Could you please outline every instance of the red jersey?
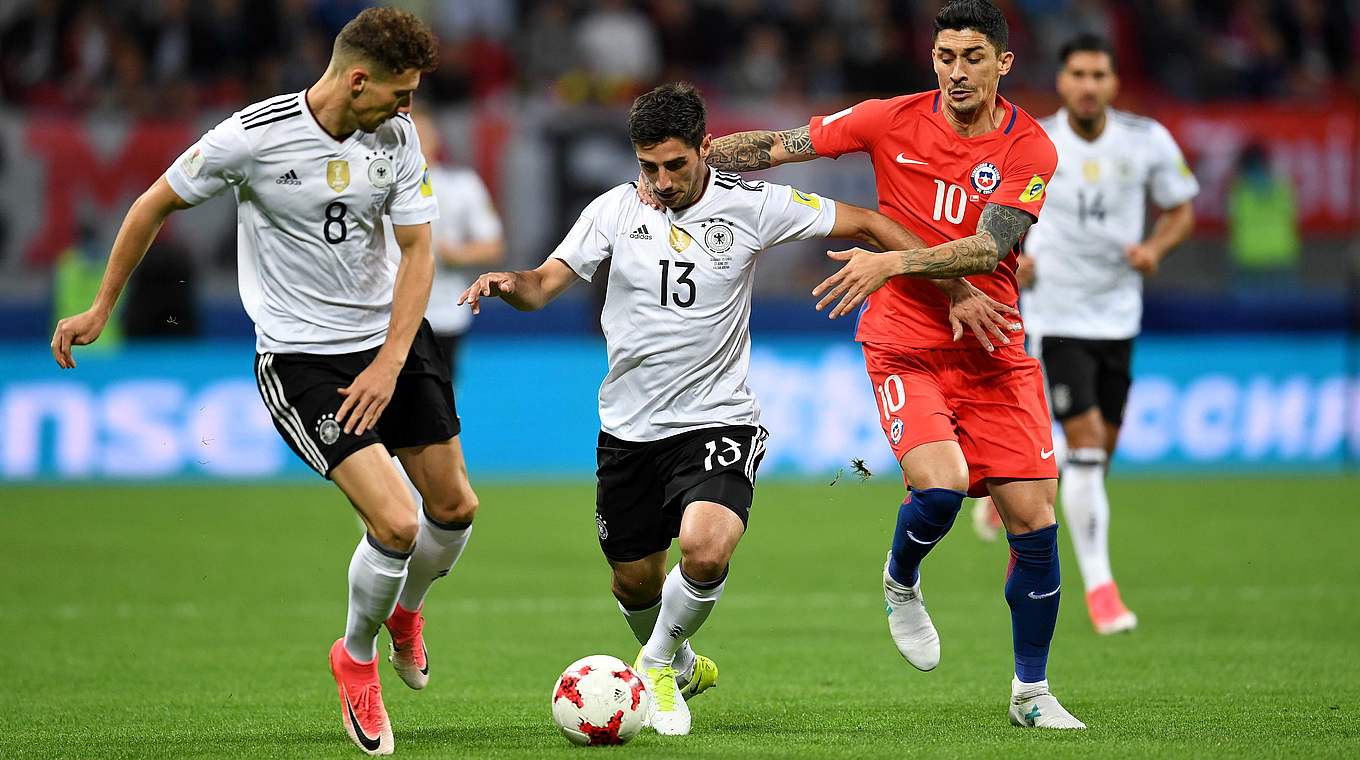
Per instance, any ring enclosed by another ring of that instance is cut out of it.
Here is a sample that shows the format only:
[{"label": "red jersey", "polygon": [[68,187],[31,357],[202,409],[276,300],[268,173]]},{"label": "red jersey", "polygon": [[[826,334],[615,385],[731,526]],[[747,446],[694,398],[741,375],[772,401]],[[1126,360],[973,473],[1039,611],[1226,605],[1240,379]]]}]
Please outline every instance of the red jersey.
[{"label": "red jersey", "polygon": [[[969,139],[958,135],[946,120],[938,90],[883,100],[867,100],[833,115],[812,117],[809,127],[813,147],[820,156],[836,157],[854,151],[868,152],[873,160],[880,211],[922,238],[928,247],[975,235],[982,209],[990,202],[1016,208],[1038,217],[1057,162],[1056,150],[1046,133],[1028,113],[997,96],[1006,112],[998,129]],[[949,299],[926,279],[896,277],[870,296],[860,310],[856,340],[919,348],[964,347],[953,341],[948,319]],[[1015,307],[1018,302],[1015,250],[1006,253],[994,273],[971,276],[970,282],[996,300]]]}]

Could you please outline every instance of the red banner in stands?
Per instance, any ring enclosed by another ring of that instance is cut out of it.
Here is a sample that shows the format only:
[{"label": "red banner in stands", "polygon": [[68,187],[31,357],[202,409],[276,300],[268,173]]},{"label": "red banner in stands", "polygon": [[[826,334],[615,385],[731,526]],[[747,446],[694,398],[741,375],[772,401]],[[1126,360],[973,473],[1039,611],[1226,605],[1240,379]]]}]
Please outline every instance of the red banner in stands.
[{"label": "red banner in stands", "polygon": [[1157,109],[1151,114],[1170,129],[1185,152],[1203,188],[1195,203],[1200,229],[1221,229],[1226,221],[1227,194],[1242,150],[1253,142],[1265,146],[1276,169],[1293,179],[1302,230],[1305,234],[1352,235],[1360,226],[1360,128],[1360,111],[1353,104],[1335,105],[1326,108],[1260,104],[1173,105]]}]

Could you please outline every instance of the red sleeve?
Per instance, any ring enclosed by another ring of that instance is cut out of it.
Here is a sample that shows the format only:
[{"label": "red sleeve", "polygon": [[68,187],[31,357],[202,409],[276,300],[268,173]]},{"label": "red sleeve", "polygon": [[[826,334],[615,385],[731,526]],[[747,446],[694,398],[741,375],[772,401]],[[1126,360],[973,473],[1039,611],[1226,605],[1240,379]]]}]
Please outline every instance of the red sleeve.
[{"label": "red sleeve", "polygon": [[809,123],[809,132],[813,148],[819,156],[835,158],[850,152],[864,152],[870,150],[877,136],[887,129],[888,100],[874,99],[864,101],[831,115],[812,117]]},{"label": "red sleeve", "polygon": [[1037,219],[1046,199],[1048,184],[1051,180],[1057,164],[1057,152],[1050,139],[1038,128],[1019,137],[1007,155],[1006,164],[1001,171],[1003,179],[999,187],[989,198],[989,202],[1023,210]]}]

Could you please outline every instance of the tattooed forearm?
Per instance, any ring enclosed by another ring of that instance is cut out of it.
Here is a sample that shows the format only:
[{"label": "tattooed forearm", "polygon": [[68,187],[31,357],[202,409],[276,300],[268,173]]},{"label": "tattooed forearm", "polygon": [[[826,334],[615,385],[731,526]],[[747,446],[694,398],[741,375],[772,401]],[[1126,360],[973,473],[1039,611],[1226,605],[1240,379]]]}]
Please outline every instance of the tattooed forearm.
[{"label": "tattooed forearm", "polygon": [[713,140],[711,152],[706,162],[715,169],[729,171],[745,171],[767,169],[773,165],[770,152],[775,140],[775,133],[770,131],[751,131],[727,135]]},{"label": "tattooed forearm", "polygon": [[979,235],[988,234],[995,245],[998,260],[1008,255],[1035,220],[1026,212],[1010,207],[993,203],[985,206],[980,217],[977,231]]},{"label": "tattooed forearm", "polygon": [[803,126],[794,129],[782,131],[778,133],[783,149],[792,157],[815,156],[816,152],[812,145],[808,126]]},{"label": "tattooed forearm", "polygon": [[730,171],[749,171],[766,169],[789,162],[805,161],[817,157],[807,125],[798,128],[776,132],[770,131],[752,131],[737,133],[714,139],[707,163],[715,169]]},{"label": "tattooed forearm", "polygon": [[994,271],[998,261],[993,241],[983,235],[975,235],[925,250],[908,250],[899,252],[901,273],[910,276],[937,278],[951,278]]}]

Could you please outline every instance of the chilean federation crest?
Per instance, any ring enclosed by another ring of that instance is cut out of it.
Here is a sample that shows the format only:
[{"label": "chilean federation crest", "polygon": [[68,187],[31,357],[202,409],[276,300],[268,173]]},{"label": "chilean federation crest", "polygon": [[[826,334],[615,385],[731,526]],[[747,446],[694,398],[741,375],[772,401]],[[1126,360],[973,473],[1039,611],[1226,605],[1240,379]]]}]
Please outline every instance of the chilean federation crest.
[{"label": "chilean federation crest", "polygon": [[995,164],[988,162],[981,162],[974,167],[971,174],[971,183],[975,190],[982,195],[990,195],[999,187],[1002,178],[998,168]]}]

